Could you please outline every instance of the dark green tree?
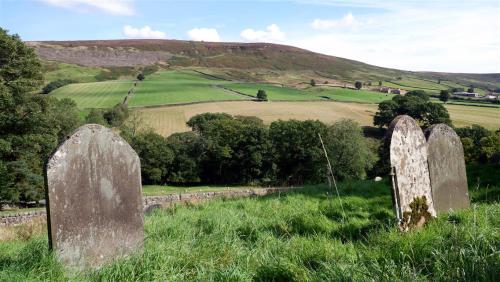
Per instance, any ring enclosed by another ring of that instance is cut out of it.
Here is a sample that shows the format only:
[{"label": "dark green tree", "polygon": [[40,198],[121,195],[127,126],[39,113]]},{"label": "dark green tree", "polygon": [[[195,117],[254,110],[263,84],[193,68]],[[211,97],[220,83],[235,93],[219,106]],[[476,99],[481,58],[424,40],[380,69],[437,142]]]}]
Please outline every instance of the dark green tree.
[{"label": "dark green tree", "polygon": [[406,93],[407,96],[412,96],[420,98],[426,101],[428,101],[430,100],[430,96],[423,90],[412,90]]},{"label": "dark green tree", "polygon": [[200,182],[200,165],[201,161],[204,157],[206,146],[205,139],[195,132],[185,132],[181,133],[175,133],[167,138],[168,147],[172,150],[174,158],[171,165],[169,179],[168,177],[169,182],[178,183],[189,183]]},{"label": "dark green tree", "polygon": [[356,81],[355,83],[355,87],[358,91],[359,90],[362,88],[362,82],[358,81]]},{"label": "dark green tree", "polygon": [[474,87],[472,84],[467,90],[468,93],[474,93],[475,91]]},{"label": "dark green tree", "polygon": [[42,89],[42,93],[44,94],[48,94],[54,90],[56,89],[72,83],[74,83],[77,81],[66,79],[59,79],[61,80],[56,80],[49,83]]},{"label": "dark green tree", "polygon": [[425,128],[433,124],[444,123],[451,125],[451,121],[448,113],[445,107],[441,104],[432,103],[424,97],[413,95],[407,95],[403,96],[399,95],[393,97],[392,100],[384,101],[379,104],[377,112],[374,117],[374,125],[381,127],[389,125],[396,116],[401,115],[408,115],[414,118],[421,126]]},{"label": "dark green tree", "polygon": [[310,81],[310,85],[314,87],[315,85],[316,87],[316,83],[314,79],[311,79]]},{"label": "dark green tree", "polygon": [[234,118],[230,115],[225,113],[203,113],[192,117],[187,123],[188,126],[192,128],[193,131],[195,131],[199,132],[204,131],[205,128],[207,123],[216,120],[226,119],[230,119]]},{"label": "dark green tree", "polygon": [[327,126],[319,121],[299,121],[295,120],[283,121],[274,121],[270,126],[269,134],[273,147],[275,161],[277,169],[277,178],[280,184],[291,184],[316,183],[324,181],[326,173],[326,164],[323,151],[318,137],[318,133],[325,137],[327,132]]},{"label": "dark green tree", "polygon": [[59,142],[63,140],[80,122],[75,104],[67,99],[59,101],[55,98],[31,93],[44,83],[40,63],[33,49],[25,45],[17,35],[9,35],[6,30],[0,29],[0,169],[2,173],[0,180],[0,201],[29,201],[41,199],[44,195],[43,164]]},{"label": "dark green tree", "polygon": [[328,128],[327,133],[323,138],[329,155],[334,174],[336,178],[341,180],[348,179],[363,179],[366,175],[366,171],[372,168],[376,158],[376,156],[370,149],[367,139],[363,137],[363,133],[359,124],[351,120],[343,120],[336,122]]},{"label": "dark green tree", "polygon": [[166,139],[162,136],[151,131],[144,132],[140,132],[133,137],[130,144],[140,157],[141,163],[141,168],[142,180],[144,184],[164,184],[168,180],[171,165],[174,158],[173,152],[170,148]]},{"label": "dark green tree", "polygon": [[257,99],[261,101],[267,101],[267,95],[265,90],[258,90],[257,95]]},{"label": "dark green tree", "polygon": [[451,95],[450,94],[448,90],[441,90],[440,93],[439,98],[442,102],[446,103],[449,99]]},{"label": "dark green tree", "polygon": [[139,81],[143,81],[145,78],[144,74],[143,73],[139,73],[137,76],[137,78]]}]

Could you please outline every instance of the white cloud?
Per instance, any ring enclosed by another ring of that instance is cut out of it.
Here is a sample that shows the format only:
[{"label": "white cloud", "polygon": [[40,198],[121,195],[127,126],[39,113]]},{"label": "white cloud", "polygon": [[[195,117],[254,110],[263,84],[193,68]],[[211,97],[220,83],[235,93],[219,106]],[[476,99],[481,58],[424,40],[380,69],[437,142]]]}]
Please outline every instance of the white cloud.
[{"label": "white cloud", "polygon": [[135,28],[129,25],[125,25],[123,28],[123,34],[128,37],[130,38],[134,38],[155,39],[161,39],[166,38],[166,34],[164,32],[153,30],[148,26],[147,25],[141,28]]},{"label": "white cloud", "polygon": [[94,9],[103,11],[110,14],[119,15],[133,15],[134,11],[130,0],[39,0],[41,1],[54,6],[68,8],[78,10],[83,10]]},{"label": "white cloud", "polygon": [[[289,39],[285,43],[317,52],[356,60],[380,66],[417,71],[470,72],[500,72],[500,24],[497,9],[487,1],[481,1],[481,5],[453,5],[454,2],[442,3],[425,2],[425,5],[416,5],[394,6],[384,11],[376,10],[370,10],[359,16],[353,17],[354,21],[358,21],[362,23],[354,28],[339,28],[341,20],[324,22],[318,21],[312,22],[311,27],[307,32]],[[344,27],[350,21],[344,19]]]},{"label": "white cloud", "polygon": [[356,28],[366,24],[372,23],[373,21],[372,20],[368,20],[365,22],[360,21],[355,18],[352,13],[348,13],[342,18],[338,20],[328,20],[316,19],[311,23],[311,27],[315,29],[322,30],[332,29],[337,28]]},{"label": "white cloud", "polygon": [[188,31],[188,35],[191,40],[198,41],[218,42],[222,40],[221,39],[216,29],[212,28],[195,28]]},{"label": "white cloud", "polygon": [[281,31],[279,27],[275,24],[272,24],[267,27],[265,31],[261,30],[255,30],[248,28],[242,31],[240,35],[245,41],[254,42],[277,42],[284,41],[286,38],[285,33]]}]

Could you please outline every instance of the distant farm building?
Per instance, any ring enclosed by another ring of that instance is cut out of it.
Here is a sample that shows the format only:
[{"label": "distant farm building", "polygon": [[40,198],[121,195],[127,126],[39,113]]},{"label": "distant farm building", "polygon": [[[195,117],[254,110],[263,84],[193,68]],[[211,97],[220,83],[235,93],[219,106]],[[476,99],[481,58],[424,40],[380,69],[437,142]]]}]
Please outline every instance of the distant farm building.
[{"label": "distant farm building", "polygon": [[387,87],[381,87],[377,89],[376,90],[376,91],[384,93],[394,94],[398,94],[402,95],[406,94],[406,91],[402,89],[398,89]]},{"label": "distant farm building", "polygon": [[488,93],[484,98],[489,99],[500,99],[500,93],[492,92]]},{"label": "distant farm building", "polygon": [[455,96],[468,97],[472,97],[477,98],[481,96],[477,93],[461,92],[454,92],[453,95]]}]

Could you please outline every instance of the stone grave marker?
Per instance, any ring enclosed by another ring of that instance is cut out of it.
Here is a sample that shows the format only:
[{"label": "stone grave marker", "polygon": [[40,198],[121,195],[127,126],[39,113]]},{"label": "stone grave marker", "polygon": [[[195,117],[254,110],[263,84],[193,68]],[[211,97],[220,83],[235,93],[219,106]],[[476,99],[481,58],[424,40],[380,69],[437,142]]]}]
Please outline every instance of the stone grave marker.
[{"label": "stone grave marker", "polygon": [[438,124],[427,129],[425,133],[427,139],[428,153],[428,163],[434,206],[437,213],[466,208],[469,206],[469,198],[463,147],[459,137],[452,128],[444,124]]},{"label": "stone grave marker", "polygon": [[425,137],[421,129],[412,117],[406,115],[402,115],[395,118],[390,125],[388,133],[390,137],[390,161],[393,173],[393,198],[398,219],[402,219],[403,213],[411,211],[410,205],[415,198],[425,196],[429,207],[428,211],[432,216],[436,215],[433,204],[427,160],[427,146]]},{"label": "stone grave marker", "polygon": [[48,213],[49,244],[61,262],[71,269],[79,270],[98,267],[104,263],[111,261],[114,257],[124,255],[142,247],[144,237],[143,224],[143,208],[141,192],[141,174],[139,157],[126,141],[108,128],[95,124],[89,124],[81,127],[67,140],[61,144],[48,161],[46,169],[46,185],[48,200],[47,209]]}]

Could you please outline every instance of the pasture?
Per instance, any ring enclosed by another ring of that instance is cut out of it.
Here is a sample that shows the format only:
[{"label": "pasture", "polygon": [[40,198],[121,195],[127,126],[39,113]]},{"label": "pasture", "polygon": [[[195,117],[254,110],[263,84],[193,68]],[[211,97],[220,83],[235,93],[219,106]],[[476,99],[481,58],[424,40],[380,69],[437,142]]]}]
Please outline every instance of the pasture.
[{"label": "pasture", "polygon": [[169,71],[167,72],[160,72],[147,76],[145,80],[139,83],[135,94],[128,104],[132,107],[136,107],[160,105],[206,101],[235,100],[251,99],[223,89],[216,85],[228,83],[226,81],[211,79],[207,76],[202,75],[191,71]]},{"label": "pasture", "polygon": [[109,81],[86,83],[80,83],[70,84],[52,91],[50,95],[60,99],[63,98],[69,98],[74,100],[77,104],[78,108],[82,109],[89,108],[108,108],[122,102],[133,84],[132,80],[112,80],[114,81]]},{"label": "pasture", "polygon": [[491,188],[489,199],[484,197],[485,184],[477,185],[471,181],[470,186],[473,205],[467,210],[443,214],[422,229],[403,234],[394,226],[389,180],[379,182],[369,180],[339,183],[340,198],[330,196],[332,191],[325,185],[311,186],[285,194],[276,194],[259,198],[219,199],[200,204],[178,204],[167,210],[158,210],[145,217],[146,238],[143,251],[118,260],[97,270],[69,275],[48,250],[44,223],[16,230],[19,236],[0,244],[0,281],[48,280],[55,281],[70,279],[81,281],[151,281],[155,280],[238,281],[278,281],[399,280],[417,281],[436,280],[494,280],[499,277],[500,263],[497,256],[500,207],[492,191],[498,191],[497,187]]},{"label": "pasture", "polygon": [[52,62],[44,62],[43,65],[46,70],[44,74],[44,78],[47,83],[53,81],[60,79],[65,79],[74,80],[80,82],[95,82],[96,80],[95,76],[99,74],[103,69],[96,67],[86,67],[73,64],[62,63]]}]

